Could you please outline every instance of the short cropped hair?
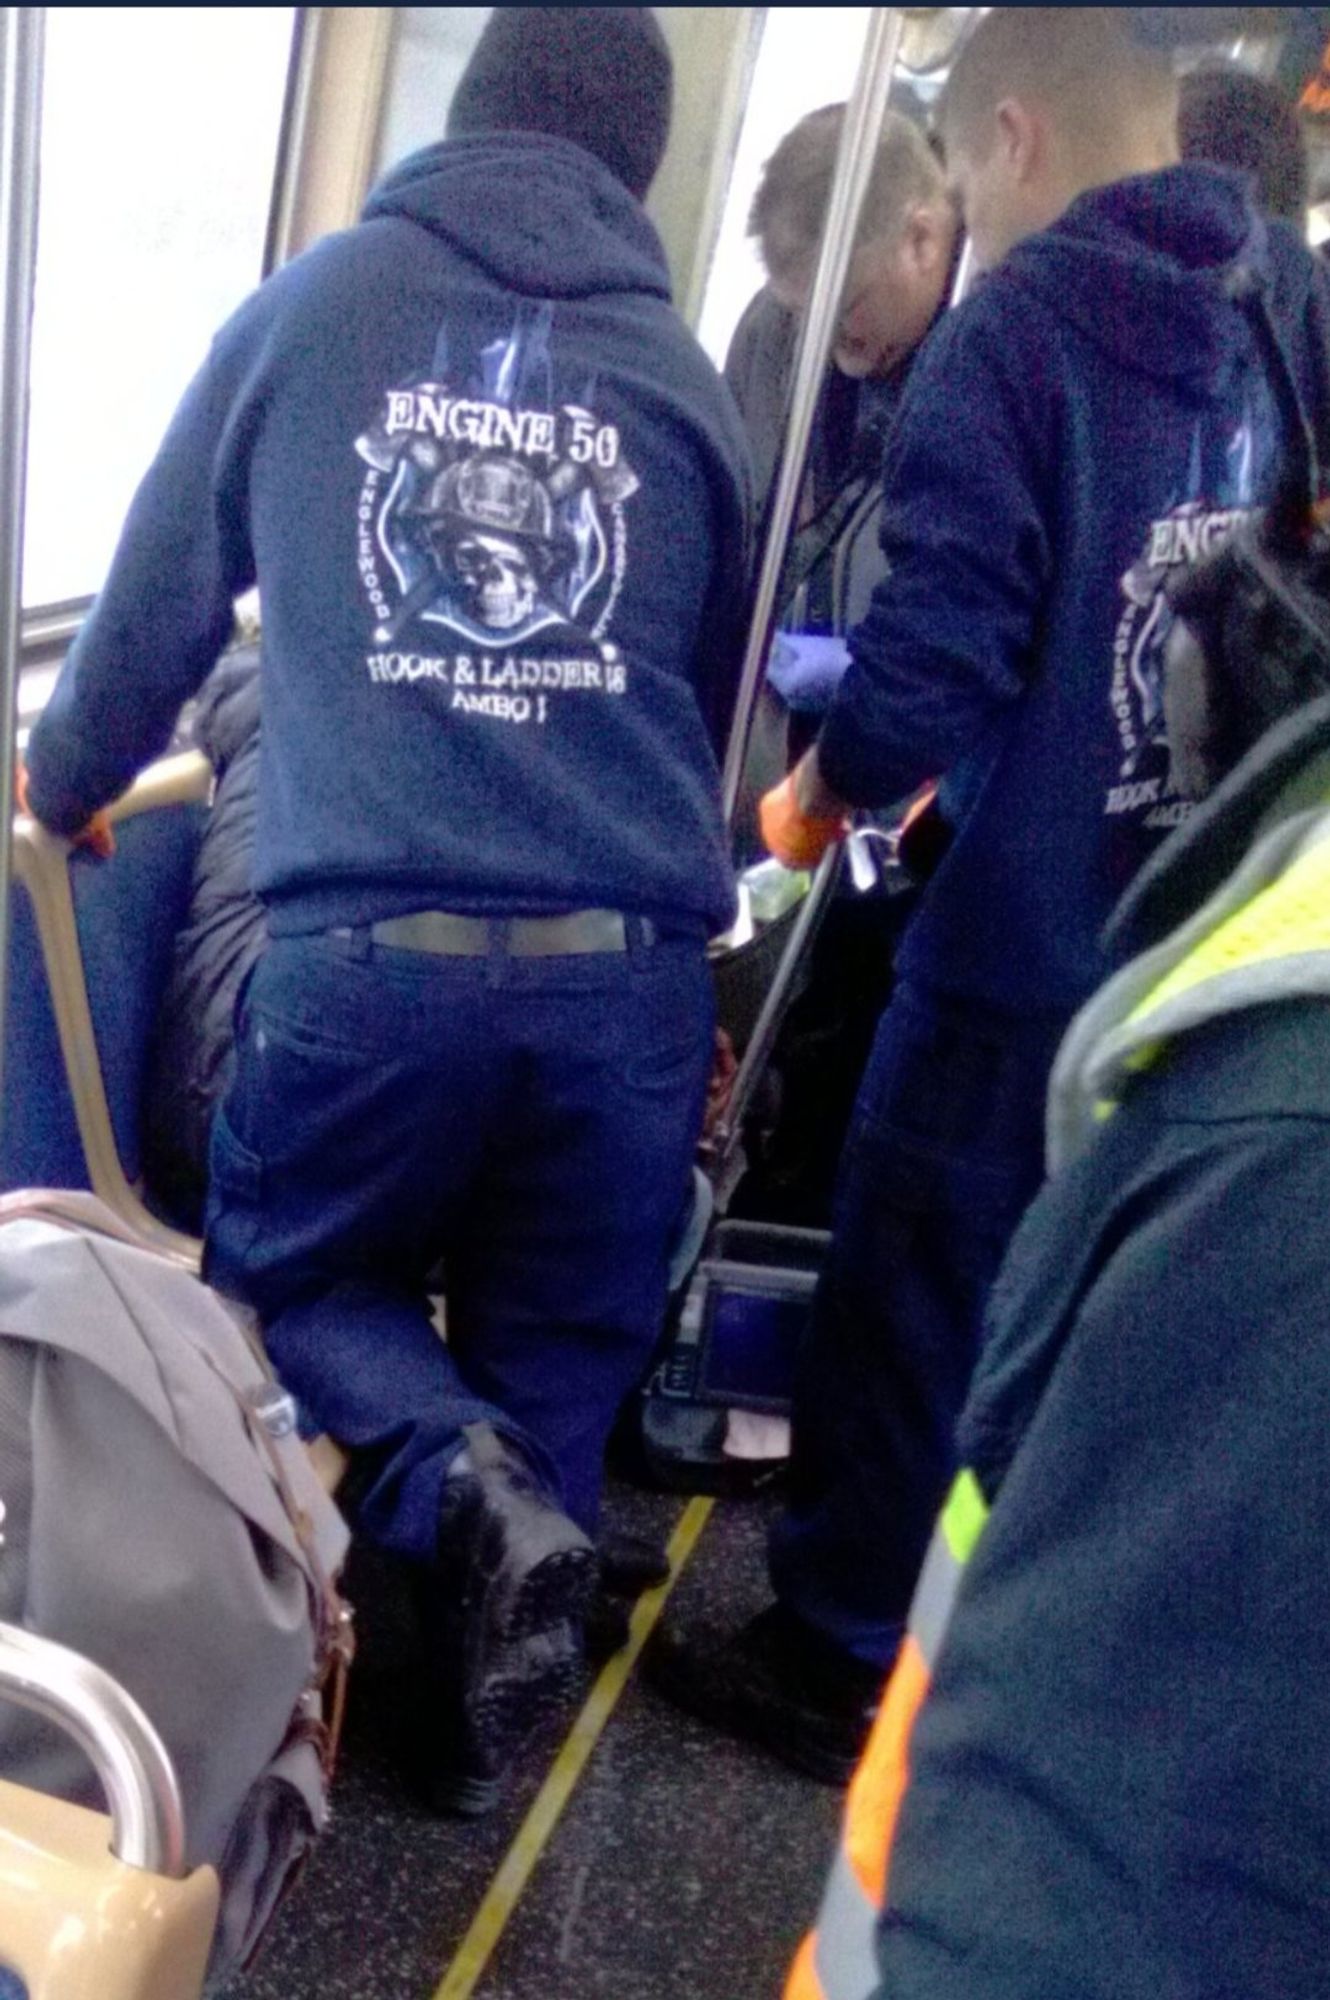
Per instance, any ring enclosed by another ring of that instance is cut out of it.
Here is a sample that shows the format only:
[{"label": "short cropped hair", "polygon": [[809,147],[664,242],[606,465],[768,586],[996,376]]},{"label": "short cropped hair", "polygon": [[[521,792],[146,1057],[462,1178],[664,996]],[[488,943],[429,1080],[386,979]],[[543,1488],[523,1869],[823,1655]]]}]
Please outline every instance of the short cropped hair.
[{"label": "short cropped hair", "polygon": [[992,9],[978,22],[956,58],[938,103],[937,122],[945,147],[960,144],[987,157],[983,142],[998,104],[1006,97],[1038,103],[1062,115],[1069,144],[1087,154],[1116,144],[1123,130],[1147,118],[1172,118],[1178,90],[1166,56],[1144,46],[1132,33],[1128,9],[1003,6]]},{"label": "short cropped hair", "polygon": [[1245,170],[1255,175],[1259,204],[1265,213],[1304,225],[1309,192],[1308,160],[1303,134],[1294,103],[1278,86],[1234,65],[1209,64],[1193,71],[1181,80],[1177,135],[1182,157]]},{"label": "short cropped hair", "polygon": [[[846,106],[836,103],[809,114],[784,137],[765,166],[750,213],[749,234],[757,239],[768,274],[779,280],[819,245],[829,204]],[[907,118],[889,111],[884,118],[877,156],[863,204],[857,238],[861,243],[896,234],[903,228],[909,211],[920,204],[947,200],[945,175],[926,138]]]}]

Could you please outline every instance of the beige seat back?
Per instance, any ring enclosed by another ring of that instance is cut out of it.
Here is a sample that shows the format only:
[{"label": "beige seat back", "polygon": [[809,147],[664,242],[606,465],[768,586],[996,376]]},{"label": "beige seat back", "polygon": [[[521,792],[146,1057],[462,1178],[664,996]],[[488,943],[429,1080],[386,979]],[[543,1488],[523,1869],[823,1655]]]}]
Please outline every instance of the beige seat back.
[{"label": "beige seat back", "polygon": [[110,1814],[93,1812],[0,1780],[0,1966],[19,1975],[31,2000],[199,2000],[218,1909],[218,1881],[211,1867],[182,1874],[183,1833],[179,1796],[167,1753],[141,1710],[109,1676],[67,1649],[12,1626],[0,1625],[0,1700],[11,1700],[70,1732],[86,1752],[108,1796]]},{"label": "beige seat back", "polygon": [[[50,834],[32,819],[20,814],[14,824],[13,870],[30,897],[62,1056],[93,1192],[134,1229],[140,1240],[176,1254],[198,1269],[201,1251],[199,1241],[169,1227],[150,1212],[126,1174],[116,1144],[105,1083],[93,1025],[69,875],[69,843]],[[143,812],[207,799],[212,783],[212,768],[201,753],[191,752],[161,760],[149,768],[109,811],[113,825]]]},{"label": "beige seat back", "polygon": [[199,1869],[181,1882],[150,1874],[117,1860],[110,1850],[111,1821],[107,1817],[0,1781],[0,1964],[20,1974],[31,2000],[198,2000],[218,1908],[218,1880],[210,1868]]}]

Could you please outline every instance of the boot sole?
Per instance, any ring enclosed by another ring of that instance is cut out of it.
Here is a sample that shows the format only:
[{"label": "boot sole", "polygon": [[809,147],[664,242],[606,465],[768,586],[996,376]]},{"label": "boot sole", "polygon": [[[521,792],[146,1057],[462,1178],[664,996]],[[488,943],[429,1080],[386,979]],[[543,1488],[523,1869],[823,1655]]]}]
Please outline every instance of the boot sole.
[{"label": "boot sole", "polygon": [[499,1803],[503,1790],[502,1780],[465,1774],[452,1775],[441,1773],[430,1780],[425,1801],[432,1811],[459,1818],[472,1820],[486,1817]]},{"label": "boot sole", "polygon": [[[487,1635],[488,1668],[481,1673],[467,1709],[485,1757],[499,1764],[576,1693],[583,1673],[579,1632],[590,1602],[596,1574],[593,1554],[589,1547],[555,1552],[536,1565],[524,1580],[498,1632]],[[548,1663],[534,1667],[526,1642],[548,1633],[552,1650]],[[568,1627],[569,1643],[566,1653],[557,1650],[559,1627]]]}]

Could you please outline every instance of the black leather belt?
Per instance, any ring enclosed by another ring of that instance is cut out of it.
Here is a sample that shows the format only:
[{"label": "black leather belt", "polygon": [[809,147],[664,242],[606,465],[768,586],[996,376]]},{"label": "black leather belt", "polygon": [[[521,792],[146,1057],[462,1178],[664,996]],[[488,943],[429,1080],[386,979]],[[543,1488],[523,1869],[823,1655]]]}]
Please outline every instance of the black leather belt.
[{"label": "black leather belt", "polygon": [[[630,931],[645,945],[655,944],[658,931],[648,918],[630,917],[609,909],[588,909],[548,918],[489,918],[430,910],[378,922],[368,927],[368,938],[374,945],[444,956],[488,956],[492,949],[516,957],[565,956],[628,951]],[[352,937],[355,932],[345,928],[334,930],[333,936]]]}]

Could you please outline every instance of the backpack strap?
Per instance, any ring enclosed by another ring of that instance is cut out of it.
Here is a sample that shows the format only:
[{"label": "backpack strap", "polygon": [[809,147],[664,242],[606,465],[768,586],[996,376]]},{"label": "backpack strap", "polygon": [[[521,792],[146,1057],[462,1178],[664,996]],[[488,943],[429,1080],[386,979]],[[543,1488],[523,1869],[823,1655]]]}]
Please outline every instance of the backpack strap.
[{"label": "backpack strap", "polygon": [[263,1453],[294,1528],[313,1584],[312,1601],[315,1616],[316,1648],[313,1683],[309,1692],[316,1696],[319,1713],[311,1713],[304,1723],[304,1733],[315,1742],[327,1782],[334,1776],[344,1717],[348,1679],[356,1648],[353,1612],[338,1588],[308,1514],[292,1484],[283,1449],[283,1442],[302,1452],[306,1448],[293,1436],[281,1438],[255,1405],[242,1403],[252,1436]]}]

